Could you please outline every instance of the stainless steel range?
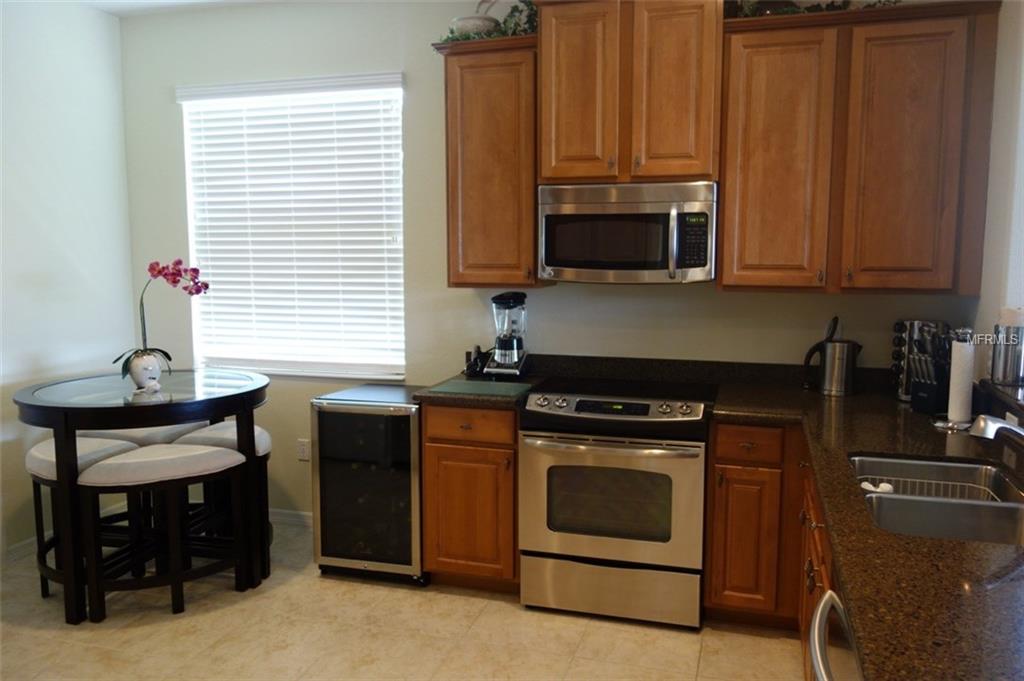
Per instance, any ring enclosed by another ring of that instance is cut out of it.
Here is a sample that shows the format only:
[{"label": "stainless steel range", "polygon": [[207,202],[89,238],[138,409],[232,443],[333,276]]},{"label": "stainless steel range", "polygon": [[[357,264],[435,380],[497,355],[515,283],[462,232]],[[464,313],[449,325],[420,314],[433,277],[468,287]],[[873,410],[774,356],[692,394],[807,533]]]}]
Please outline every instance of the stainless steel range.
[{"label": "stainless steel range", "polygon": [[521,600],[524,604],[699,627],[703,536],[705,452],[714,387],[690,384],[552,379],[536,387],[520,410],[519,473],[519,544],[521,552]]}]

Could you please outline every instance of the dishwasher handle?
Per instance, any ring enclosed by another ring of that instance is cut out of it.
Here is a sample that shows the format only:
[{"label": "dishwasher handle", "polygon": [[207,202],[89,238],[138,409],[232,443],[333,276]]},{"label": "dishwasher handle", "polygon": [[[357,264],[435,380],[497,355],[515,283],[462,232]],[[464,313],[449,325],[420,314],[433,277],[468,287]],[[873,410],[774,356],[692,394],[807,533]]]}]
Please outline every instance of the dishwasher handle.
[{"label": "dishwasher handle", "polygon": [[820,599],[814,611],[810,627],[809,642],[809,648],[812,667],[816,681],[836,681],[829,664],[827,653],[827,636],[829,611],[835,609],[848,636],[850,635],[848,622],[842,602],[834,591],[828,590]]}]

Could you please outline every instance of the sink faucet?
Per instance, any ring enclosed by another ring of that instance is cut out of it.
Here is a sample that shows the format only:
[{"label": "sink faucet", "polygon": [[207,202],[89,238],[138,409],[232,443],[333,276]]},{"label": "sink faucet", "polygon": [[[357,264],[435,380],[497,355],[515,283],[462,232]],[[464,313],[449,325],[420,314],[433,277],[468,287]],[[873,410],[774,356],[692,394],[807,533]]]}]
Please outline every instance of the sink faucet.
[{"label": "sink faucet", "polygon": [[1024,427],[1012,424],[1005,420],[988,415],[979,415],[968,431],[972,435],[988,439],[994,439],[998,431],[1004,428],[1009,429],[1024,438]]}]

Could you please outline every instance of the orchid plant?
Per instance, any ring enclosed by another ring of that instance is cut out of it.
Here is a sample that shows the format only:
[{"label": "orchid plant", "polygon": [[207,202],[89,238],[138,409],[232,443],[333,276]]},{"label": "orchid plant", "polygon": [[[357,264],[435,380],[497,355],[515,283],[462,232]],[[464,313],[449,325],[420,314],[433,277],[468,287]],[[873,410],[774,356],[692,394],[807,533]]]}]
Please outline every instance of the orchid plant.
[{"label": "orchid plant", "polygon": [[186,267],[182,259],[178,258],[167,264],[162,264],[158,261],[151,262],[148,267],[149,279],[140,293],[139,307],[142,347],[130,349],[116,358],[112,363],[122,362],[121,371],[122,378],[127,376],[132,359],[141,354],[157,355],[164,359],[169,372],[172,358],[167,351],[159,348],[149,347],[148,343],[144,300],[146,292],[154,281],[162,279],[173,288],[178,288],[191,297],[206,293],[209,288],[208,282],[200,280],[200,269],[195,267]]}]

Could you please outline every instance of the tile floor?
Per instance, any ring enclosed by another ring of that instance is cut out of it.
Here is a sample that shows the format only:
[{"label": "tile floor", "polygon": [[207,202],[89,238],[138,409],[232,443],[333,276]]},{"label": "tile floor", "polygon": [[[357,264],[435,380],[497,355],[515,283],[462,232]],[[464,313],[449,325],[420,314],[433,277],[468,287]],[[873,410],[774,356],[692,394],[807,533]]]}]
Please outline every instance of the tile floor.
[{"label": "tile floor", "polygon": [[802,673],[799,640],[781,633],[709,623],[702,632],[521,608],[515,597],[436,586],[423,588],[336,577],[321,577],[311,561],[311,532],[301,528],[278,525],[273,576],[258,589],[241,594],[233,591],[228,573],[187,585],[185,614],[171,616],[167,590],[114,594],[108,597],[108,619],[100,624],[64,625],[59,586],[52,598],[40,600],[32,557],[5,562],[0,583],[0,677],[5,681],[36,679],[244,679],[248,680],[363,679],[504,679],[641,680],[800,681]]}]

